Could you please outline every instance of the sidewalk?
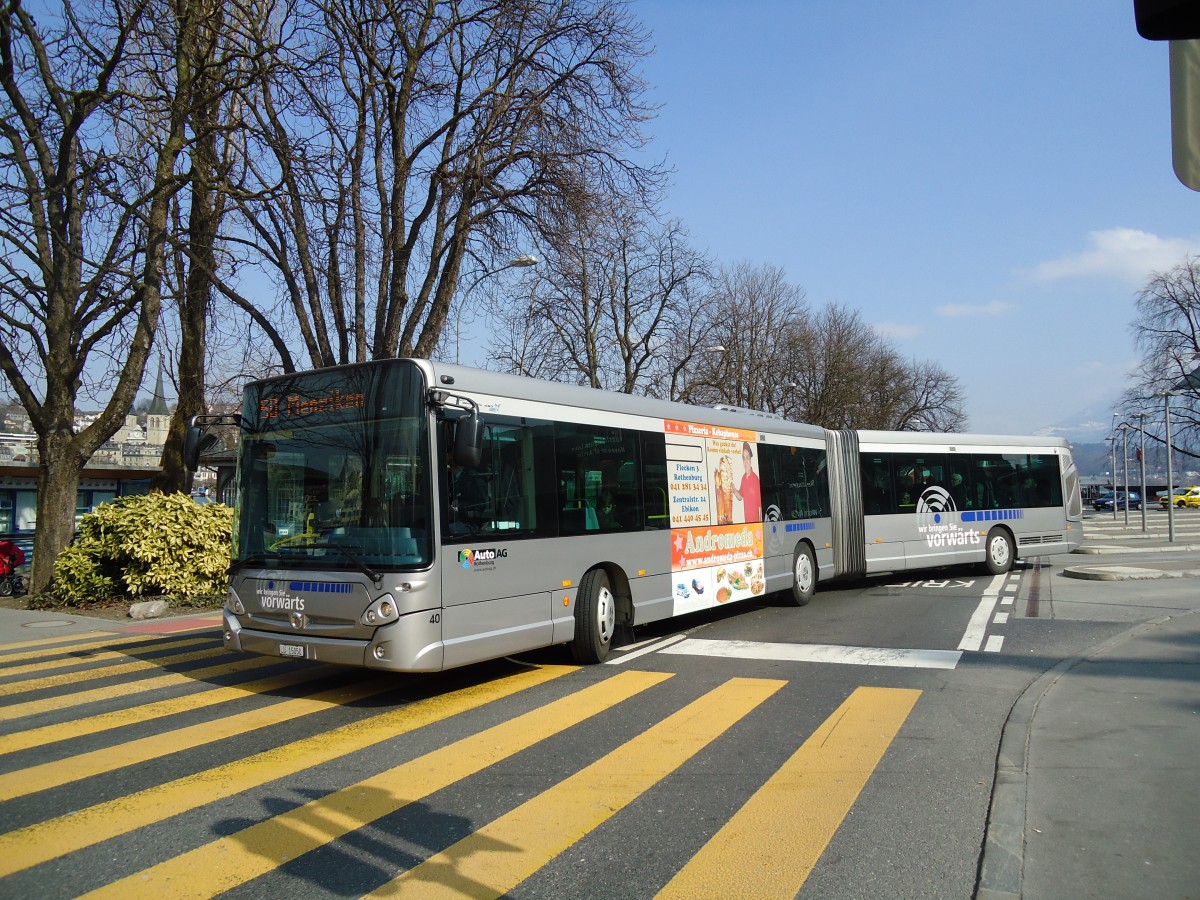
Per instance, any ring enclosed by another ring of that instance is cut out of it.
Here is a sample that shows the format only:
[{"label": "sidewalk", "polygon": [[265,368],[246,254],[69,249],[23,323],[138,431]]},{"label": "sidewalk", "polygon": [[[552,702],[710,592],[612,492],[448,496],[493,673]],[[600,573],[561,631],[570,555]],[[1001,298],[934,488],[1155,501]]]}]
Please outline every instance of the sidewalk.
[{"label": "sidewalk", "polygon": [[1087,656],[1063,661],[1034,682],[1016,703],[1003,732],[977,897],[983,900],[1018,898],[1033,900],[1085,896],[1124,898],[1200,898],[1200,819],[1196,813],[1200,800],[1200,615],[1188,613],[1140,624],[1092,650]]},{"label": "sidewalk", "polygon": [[[1200,721],[1200,615],[1188,610],[1140,623],[1074,659],[1064,660],[1034,681],[1017,701],[1003,730],[977,894],[979,900],[1057,900],[1064,897],[1161,898],[1200,898]],[[1090,556],[1137,554],[1114,565],[1066,565],[1062,575],[1078,579],[1110,581],[1200,577],[1200,544],[1151,536],[1106,535],[1080,549]]]},{"label": "sidewalk", "polygon": [[34,641],[52,636],[102,633],[125,634],[163,634],[207,628],[219,628],[221,621],[220,610],[206,611],[150,620],[114,619],[69,614],[53,610],[25,610],[0,608],[0,644]]}]

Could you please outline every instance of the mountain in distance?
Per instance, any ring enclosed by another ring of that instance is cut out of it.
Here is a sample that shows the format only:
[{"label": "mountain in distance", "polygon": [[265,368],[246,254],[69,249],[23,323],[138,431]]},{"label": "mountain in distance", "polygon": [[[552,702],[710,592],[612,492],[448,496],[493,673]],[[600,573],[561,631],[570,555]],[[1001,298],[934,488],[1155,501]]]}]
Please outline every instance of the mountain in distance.
[{"label": "mountain in distance", "polygon": [[1102,444],[1113,432],[1113,414],[1118,402],[1116,397],[1097,402],[1080,410],[1056,424],[1046,426],[1033,432],[1035,435],[1064,437],[1073,444]]},{"label": "mountain in distance", "polygon": [[[1074,459],[1082,475],[1086,478],[1108,480],[1113,466],[1114,447],[1107,439],[1113,436],[1113,412],[1119,400],[1115,397],[1082,409],[1058,424],[1044,427],[1033,433],[1039,435],[1064,437],[1070,442]],[[1148,438],[1146,442],[1146,466],[1148,483],[1166,484],[1166,459],[1163,444],[1158,440]],[[1129,433],[1126,442],[1118,441],[1116,446],[1118,479],[1125,477],[1125,468],[1120,459],[1122,449],[1127,450],[1129,477],[1133,480],[1140,477],[1140,464],[1136,456],[1139,436],[1136,430]],[[1174,460],[1174,483],[1186,485],[1200,483],[1200,460],[1177,453]],[[1148,417],[1147,428],[1149,434],[1155,424],[1161,426],[1161,410],[1156,422]],[[1161,435],[1161,427],[1155,432]]]},{"label": "mountain in distance", "polygon": [[1056,424],[1047,426],[1034,431],[1035,435],[1063,437],[1070,442],[1076,464],[1084,478],[1108,478],[1112,467],[1111,444],[1105,440],[1113,435],[1113,413],[1118,401],[1115,397],[1089,405]]}]

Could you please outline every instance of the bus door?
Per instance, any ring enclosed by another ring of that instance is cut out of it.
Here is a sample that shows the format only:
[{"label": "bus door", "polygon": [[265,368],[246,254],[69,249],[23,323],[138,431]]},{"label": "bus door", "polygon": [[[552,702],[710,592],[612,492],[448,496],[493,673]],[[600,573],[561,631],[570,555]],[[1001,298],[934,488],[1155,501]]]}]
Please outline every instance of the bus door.
[{"label": "bus door", "polygon": [[903,539],[906,531],[905,523],[908,517],[902,518],[891,454],[863,451],[860,456],[863,498],[865,559],[867,573],[904,570],[906,564]]},{"label": "bus door", "polygon": [[465,469],[455,464],[448,449],[453,447],[453,421],[447,421],[439,431],[440,456],[445,462],[440,475],[442,624],[446,668],[551,644],[553,634],[551,596],[544,578],[546,543],[529,539],[545,532],[544,511],[538,507],[535,483],[538,428],[518,422],[487,417],[484,424],[482,462],[476,469]]}]

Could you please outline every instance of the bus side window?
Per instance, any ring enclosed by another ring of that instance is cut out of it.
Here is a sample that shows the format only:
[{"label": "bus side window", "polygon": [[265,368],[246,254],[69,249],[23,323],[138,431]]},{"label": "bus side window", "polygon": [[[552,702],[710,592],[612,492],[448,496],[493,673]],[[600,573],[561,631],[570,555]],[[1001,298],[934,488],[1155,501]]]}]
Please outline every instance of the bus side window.
[{"label": "bus side window", "polygon": [[897,511],[892,486],[890,458],[884,455],[860,454],[864,511],[868,515],[890,514]]},{"label": "bus side window", "polygon": [[969,464],[969,458],[952,454],[947,459],[948,484],[946,486],[957,510],[966,510],[974,508],[976,504],[976,499],[972,489],[973,485],[972,473]]},{"label": "bus side window", "polygon": [[644,502],[644,527],[649,530],[670,529],[670,512],[668,503],[665,435],[661,433],[640,432],[641,463],[641,485]]}]

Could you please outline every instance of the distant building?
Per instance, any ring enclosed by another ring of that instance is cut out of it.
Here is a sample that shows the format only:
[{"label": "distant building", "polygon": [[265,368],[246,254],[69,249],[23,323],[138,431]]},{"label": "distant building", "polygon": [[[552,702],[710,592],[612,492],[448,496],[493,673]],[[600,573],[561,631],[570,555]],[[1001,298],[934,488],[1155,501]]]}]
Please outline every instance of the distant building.
[{"label": "distant building", "polygon": [[[137,415],[127,415],[124,424],[92,457],[82,470],[75,511],[76,524],[85,513],[118,496],[147,493],[152,476],[160,470],[162,448],[169,428],[171,413],[165,397],[161,364],[143,427]],[[31,534],[36,528],[38,453],[28,416],[20,406],[0,407],[0,528],[0,534],[21,536]],[[96,420],[97,413],[81,411],[75,421],[76,430],[81,430]]]}]

